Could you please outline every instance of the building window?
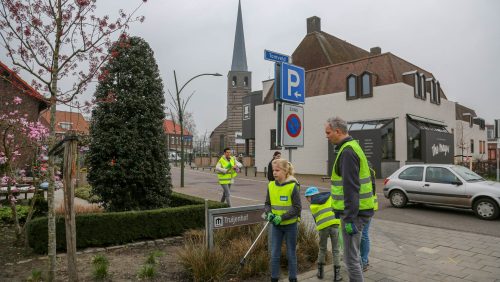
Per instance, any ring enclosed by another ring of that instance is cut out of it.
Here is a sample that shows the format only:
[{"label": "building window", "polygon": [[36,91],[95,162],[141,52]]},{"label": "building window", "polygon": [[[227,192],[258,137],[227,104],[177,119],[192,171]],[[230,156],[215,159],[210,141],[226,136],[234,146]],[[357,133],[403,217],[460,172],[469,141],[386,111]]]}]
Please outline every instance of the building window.
[{"label": "building window", "polygon": [[407,121],[407,157],[408,161],[421,161],[422,156],[421,151],[421,138],[420,129],[409,121]]},{"label": "building window", "polygon": [[441,100],[440,99],[440,84],[437,80],[436,82],[436,96],[437,100],[436,100],[438,105],[439,105]]},{"label": "building window", "polygon": [[474,141],[472,138],[470,141],[470,153],[473,154],[474,152]]},{"label": "building window", "polygon": [[426,100],[426,93],[427,89],[426,84],[426,80],[425,75],[422,74],[420,77],[420,91],[421,89],[420,97],[421,99]]},{"label": "building window", "polygon": [[70,122],[60,122],[59,125],[62,129],[66,130],[70,130],[72,127],[72,123]]},{"label": "building window", "polygon": [[225,137],[222,133],[219,138],[219,152],[223,152],[223,151],[225,147],[225,138],[223,137]]},{"label": "building window", "polygon": [[357,76],[353,74],[352,74],[347,77],[347,89],[346,93],[347,93],[346,99],[349,100],[355,99],[358,98],[357,92]]},{"label": "building window", "polygon": [[362,84],[361,89],[362,91],[361,96],[362,98],[367,97],[372,97],[373,95],[372,75],[372,74],[368,72],[365,72],[362,76]]},{"label": "building window", "polygon": [[247,87],[249,83],[248,78],[249,77],[245,77],[244,80],[244,86]]},{"label": "building window", "polygon": [[277,145],[276,140],[277,132],[276,134],[276,129],[271,129],[270,132],[270,149],[273,150],[278,150],[282,149],[278,146]]},{"label": "building window", "polygon": [[381,128],[382,148],[382,160],[395,160],[395,149],[394,128],[394,120],[391,121]]},{"label": "building window", "polygon": [[235,87],[237,86],[237,77],[235,76],[233,76],[232,81],[232,86]]},{"label": "building window", "polygon": [[492,128],[488,128],[487,131],[487,139],[494,139],[494,129]]},{"label": "building window", "polygon": [[430,102],[436,104],[438,104],[437,97],[436,81],[433,79],[428,79],[429,83],[430,97]]},{"label": "building window", "polygon": [[419,76],[418,72],[414,74],[414,93],[415,97],[419,98],[421,97],[420,82]]}]

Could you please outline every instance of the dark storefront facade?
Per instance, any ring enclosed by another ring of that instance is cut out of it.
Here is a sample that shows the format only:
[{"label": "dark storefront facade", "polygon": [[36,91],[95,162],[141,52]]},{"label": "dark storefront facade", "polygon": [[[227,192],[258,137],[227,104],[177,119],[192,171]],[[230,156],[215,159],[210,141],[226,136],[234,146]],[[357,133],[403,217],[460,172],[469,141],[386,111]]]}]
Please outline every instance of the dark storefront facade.
[{"label": "dark storefront facade", "polygon": [[[407,142],[407,159],[406,163],[432,163],[449,164],[453,163],[454,149],[454,139],[453,134],[449,133],[443,124],[434,123],[430,123],[424,118],[419,118],[415,116],[408,116],[406,124],[406,134],[399,132],[400,139],[406,136]],[[381,120],[349,122],[349,133],[354,139],[358,141],[377,174],[377,178],[384,178],[389,176],[402,165],[400,160],[396,159],[395,119],[385,119]],[[331,171],[336,155],[335,146],[329,144],[328,149],[328,175],[331,175]]]}]

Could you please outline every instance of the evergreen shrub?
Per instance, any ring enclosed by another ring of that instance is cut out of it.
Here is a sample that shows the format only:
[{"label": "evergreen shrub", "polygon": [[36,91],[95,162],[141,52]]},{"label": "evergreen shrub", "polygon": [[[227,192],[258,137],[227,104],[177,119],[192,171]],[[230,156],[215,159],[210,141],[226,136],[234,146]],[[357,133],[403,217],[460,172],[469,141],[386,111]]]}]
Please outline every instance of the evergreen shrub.
[{"label": "evergreen shrub", "polygon": [[[205,223],[204,200],[199,198],[184,195],[173,192],[171,196],[171,201],[175,207],[151,210],[82,214],[76,215],[76,228],[77,248],[98,247],[123,244],[140,240],[155,239],[181,235],[185,230],[204,227]],[[28,227],[28,238],[30,247],[37,253],[47,253],[47,217],[41,217],[31,221]],[[66,242],[64,217],[56,217],[56,224],[57,250],[65,250]],[[228,206],[218,202],[209,201],[209,208],[221,208]]]}]

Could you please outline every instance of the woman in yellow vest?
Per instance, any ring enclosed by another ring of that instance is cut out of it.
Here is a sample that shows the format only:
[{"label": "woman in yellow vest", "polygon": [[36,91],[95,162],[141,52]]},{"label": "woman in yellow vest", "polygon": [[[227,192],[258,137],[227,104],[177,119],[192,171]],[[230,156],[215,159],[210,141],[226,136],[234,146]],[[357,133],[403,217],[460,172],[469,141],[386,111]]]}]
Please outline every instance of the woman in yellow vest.
[{"label": "woman in yellow vest", "polygon": [[341,281],[342,279],[340,272],[340,255],[338,239],[340,219],[335,217],[335,215],[332,209],[332,200],[330,192],[319,192],[318,188],[314,187],[308,187],[305,192],[305,196],[310,205],[310,209],[316,225],[316,230],[318,230],[320,240],[319,242],[318,265],[318,270],[317,277],[322,280],[324,276],[325,257],[327,250],[328,239],[330,238],[332,246],[332,250],[334,266],[334,276],[333,281]]},{"label": "woman in yellow vest", "polygon": [[267,214],[267,220],[273,223],[271,233],[271,281],[278,281],[280,276],[280,268],[281,246],[284,237],[286,241],[289,281],[297,281],[297,262],[296,253],[297,235],[298,231],[297,224],[301,211],[301,205],[299,188],[299,184],[294,175],[294,170],[292,164],[284,159],[277,159],[272,162],[273,173],[275,180],[268,183],[268,187],[265,204],[265,210]]}]

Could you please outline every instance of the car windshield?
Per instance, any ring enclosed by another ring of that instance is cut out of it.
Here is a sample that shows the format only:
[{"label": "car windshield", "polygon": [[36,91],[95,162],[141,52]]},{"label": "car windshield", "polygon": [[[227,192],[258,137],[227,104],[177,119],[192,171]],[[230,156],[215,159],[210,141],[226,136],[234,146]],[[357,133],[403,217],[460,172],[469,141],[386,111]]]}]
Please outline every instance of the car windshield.
[{"label": "car windshield", "polygon": [[484,181],[484,178],[483,178],[474,172],[465,167],[461,166],[452,166],[451,169],[462,177],[465,181],[469,182],[480,181]]}]

